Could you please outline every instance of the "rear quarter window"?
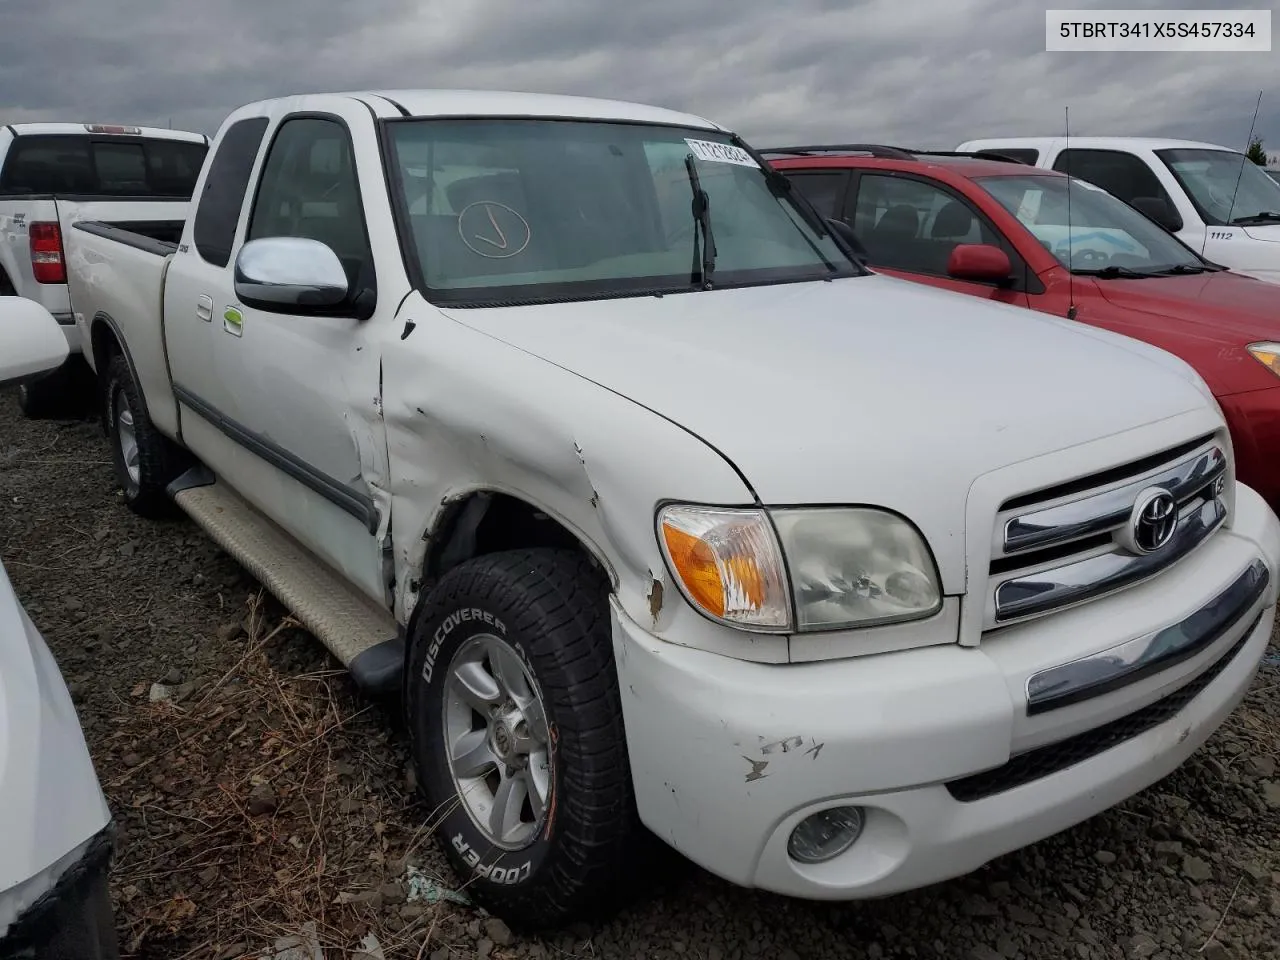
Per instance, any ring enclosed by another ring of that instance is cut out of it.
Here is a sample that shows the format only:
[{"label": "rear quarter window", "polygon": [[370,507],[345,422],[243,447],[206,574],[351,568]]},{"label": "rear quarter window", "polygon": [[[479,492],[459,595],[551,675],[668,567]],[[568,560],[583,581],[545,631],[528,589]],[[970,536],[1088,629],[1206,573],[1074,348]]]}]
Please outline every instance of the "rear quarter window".
[{"label": "rear quarter window", "polygon": [[255,161],[268,125],[268,118],[254,117],[237,121],[227,129],[211,160],[193,224],[193,238],[197,251],[204,260],[215,266],[224,267],[228,264],[244,200]]}]

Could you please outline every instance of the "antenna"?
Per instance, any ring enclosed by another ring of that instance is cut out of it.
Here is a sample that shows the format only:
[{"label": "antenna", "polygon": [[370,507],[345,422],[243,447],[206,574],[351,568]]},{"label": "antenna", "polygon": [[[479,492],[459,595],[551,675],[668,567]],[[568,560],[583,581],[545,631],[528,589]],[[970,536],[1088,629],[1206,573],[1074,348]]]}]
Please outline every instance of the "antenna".
[{"label": "antenna", "polygon": [[1257,100],[1249,132],[1242,155],[1236,183],[1234,188],[1227,218],[1227,225],[1231,224],[1232,217],[1244,166],[1247,161],[1247,153],[1253,138],[1253,134],[1263,93],[1260,89]]},{"label": "antenna", "polygon": [[[1071,184],[1073,177],[1069,161],[1066,166],[1067,182],[1066,189],[1067,211],[1068,249],[1068,284],[1069,306],[1065,317],[1070,320],[1076,320],[1077,310],[1074,294],[1073,249],[1074,245],[1071,206]],[[1064,106],[1064,153],[1069,152],[1069,106]]]}]

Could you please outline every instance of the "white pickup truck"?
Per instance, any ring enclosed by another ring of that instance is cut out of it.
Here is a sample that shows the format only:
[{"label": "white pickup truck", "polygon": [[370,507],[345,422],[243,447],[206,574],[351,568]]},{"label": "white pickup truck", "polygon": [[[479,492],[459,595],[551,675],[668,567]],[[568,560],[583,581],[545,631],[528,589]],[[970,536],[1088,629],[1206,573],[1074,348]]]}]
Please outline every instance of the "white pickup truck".
[{"label": "white pickup truck", "polygon": [[1175,769],[1233,710],[1254,676],[1274,622],[1280,520],[1236,477],[1228,431],[1208,388],[1182,360],[1126,337],[873,274],[738,136],[700,117],[627,103],[498,92],[390,92],[289,97],[242,106],[219,129],[178,244],[81,221],[69,237],[72,293],[83,307],[91,361],[105,383],[117,471],[126,504],[146,515],[176,503],[277,595],[372,690],[403,689],[419,779],[447,851],[481,902],[517,924],[556,923],[617,902],[652,834],[728,881],[812,899],[859,899],[914,888],[964,872],[1106,809]]},{"label": "white pickup truck", "polygon": [[1280,284],[1280,184],[1238,150],[1203,142],[1135,137],[1037,137],[972,139],[959,145],[956,151],[997,153],[1047,169],[1063,171],[1101,187],[1147,215],[1206,258],[1242,274]]},{"label": "white pickup truck", "polygon": [[36,301],[55,316],[68,340],[69,361],[47,376],[23,384],[19,391],[20,408],[30,417],[73,413],[83,406],[83,387],[92,383],[85,371],[75,321],[75,308],[68,294],[63,239],[74,221],[81,218],[129,225],[130,229],[162,239],[178,239],[165,233],[167,223],[184,215],[208,147],[208,138],[199,133],[118,125],[65,123],[27,123],[0,126],[0,296],[16,295]]}]

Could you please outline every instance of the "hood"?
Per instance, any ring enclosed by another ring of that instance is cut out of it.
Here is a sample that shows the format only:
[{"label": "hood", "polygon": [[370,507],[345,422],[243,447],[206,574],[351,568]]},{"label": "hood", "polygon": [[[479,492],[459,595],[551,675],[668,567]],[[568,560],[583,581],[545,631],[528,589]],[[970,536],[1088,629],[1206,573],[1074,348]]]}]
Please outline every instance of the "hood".
[{"label": "hood", "polygon": [[[1103,300],[1124,313],[1116,315],[1119,322],[1107,324],[1119,332],[1138,337],[1174,352],[1193,364],[1219,396],[1276,386],[1276,377],[1248,357],[1244,348],[1248,343],[1267,340],[1280,342],[1280,305],[1277,301],[1275,285],[1230,271],[1194,275],[1124,280],[1096,281],[1096,289]],[[1158,324],[1125,323],[1125,315],[1159,317]]]},{"label": "hood", "polygon": [[776,505],[792,503],[866,503],[893,508],[912,519],[947,508],[962,523],[968,490],[976,477],[1003,466],[1210,405],[1200,378],[1177,358],[1130,338],[1015,307],[994,304],[880,275],[848,279],[552,305],[444,310],[449,317],[630,398],[701,437],[739,468],[763,502]]},{"label": "hood", "polygon": [[1245,226],[1241,227],[1242,231],[1251,239],[1261,241],[1280,242],[1280,224],[1273,223]]}]

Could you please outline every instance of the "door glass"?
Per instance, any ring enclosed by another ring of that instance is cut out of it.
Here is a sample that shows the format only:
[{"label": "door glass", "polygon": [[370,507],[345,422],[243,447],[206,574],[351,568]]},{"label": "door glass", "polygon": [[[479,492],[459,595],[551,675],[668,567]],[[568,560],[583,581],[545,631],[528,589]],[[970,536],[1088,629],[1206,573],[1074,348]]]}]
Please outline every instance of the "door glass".
[{"label": "door glass", "polygon": [[265,161],[245,240],[269,237],[300,237],[321,241],[335,253],[344,266],[352,293],[372,283],[372,260],[350,139],[345,127],[334,121],[313,116],[287,120],[281,125]]},{"label": "door glass", "polygon": [[960,244],[979,243],[998,244],[997,237],[967,204],[936,186],[914,179],[864,174],[860,179],[853,225],[855,232],[865,247],[872,265],[944,276],[952,250]]},{"label": "door glass", "polygon": [[1053,168],[1094,184],[1132,206],[1137,199],[1158,199],[1173,207],[1171,199],[1154,173],[1143,160],[1131,153],[1113,150],[1069,149],[1063,151],[1055,160]]},{"label": "door glass", "polygon": [[840,216],[844,193],[848,179],[848,174],[840,172],[783,171],[789,180],[824,218],[836,218]]},{"label": "door glass", "polygon": [[1280,185],[1270,178],[1264,170],[1239,153],[1225,150],[1191,149],[1160,150],[1157,154],[1170,169],[1206,219],[1215,223],[1262,224],[1280,222]]}]

